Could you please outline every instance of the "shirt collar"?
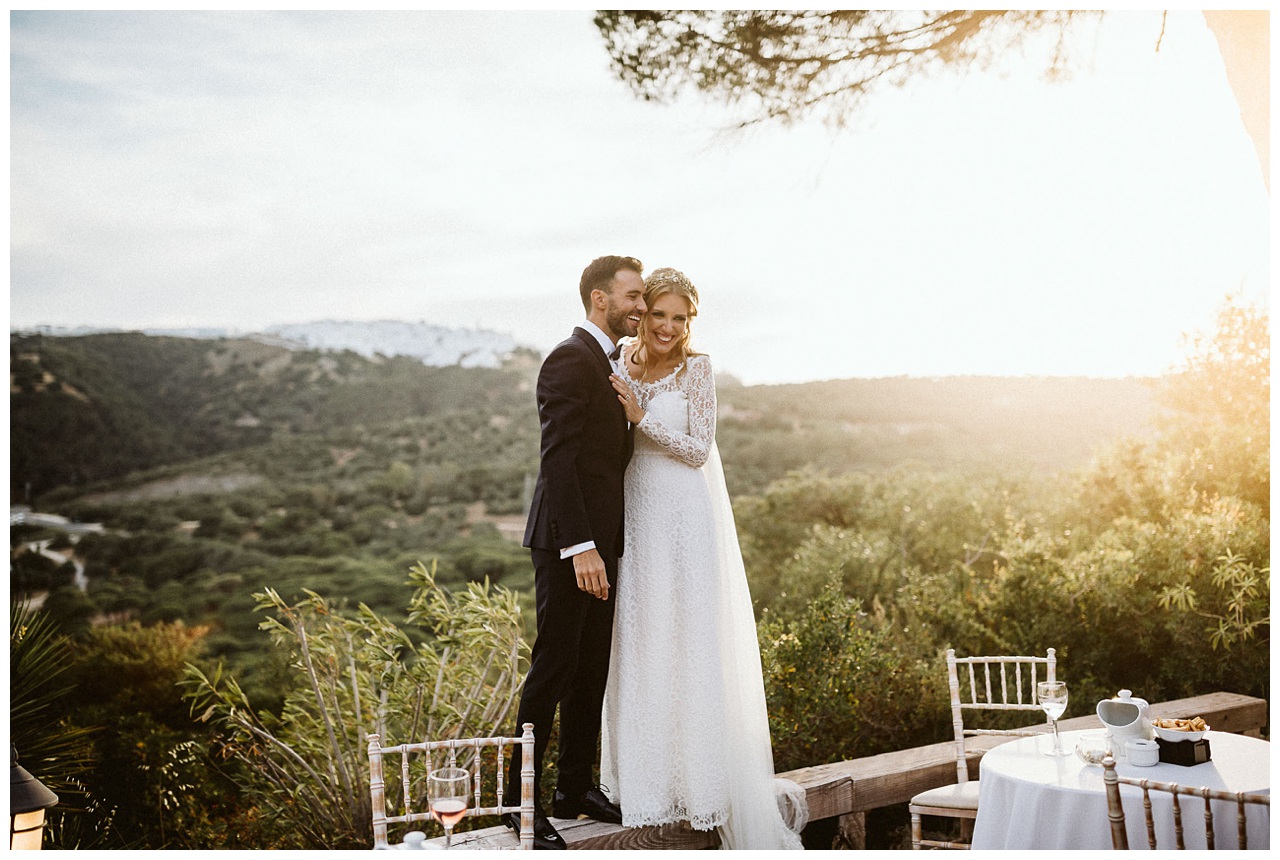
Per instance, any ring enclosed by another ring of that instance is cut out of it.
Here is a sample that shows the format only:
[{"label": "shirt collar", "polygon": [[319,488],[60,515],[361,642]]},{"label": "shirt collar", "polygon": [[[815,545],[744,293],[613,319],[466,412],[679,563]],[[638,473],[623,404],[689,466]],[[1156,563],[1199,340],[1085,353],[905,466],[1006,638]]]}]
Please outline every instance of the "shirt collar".
[{"label": "shirt collar", "polygon": [[616,345],[608,335],[594,323],[588,319],[583,322],[582,327],[595,338],[600,345],[605,355],[609,356],[614,352]]}]

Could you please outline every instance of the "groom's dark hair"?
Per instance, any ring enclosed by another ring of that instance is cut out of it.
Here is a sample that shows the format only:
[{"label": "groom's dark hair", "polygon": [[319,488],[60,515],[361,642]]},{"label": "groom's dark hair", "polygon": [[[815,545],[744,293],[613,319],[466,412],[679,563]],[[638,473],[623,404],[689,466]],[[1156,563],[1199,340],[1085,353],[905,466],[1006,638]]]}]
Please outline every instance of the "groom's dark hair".
[{"label": "groom's dark hair", "polygon": [[590,314],[591,306],[590,295],[596,289],[607,291],[607,286],[620,270],[631,270],[643,275],[643,264],[636,257],[609,255],[596,258],[584,269],[580,281],[580,295],[585,310]]}]

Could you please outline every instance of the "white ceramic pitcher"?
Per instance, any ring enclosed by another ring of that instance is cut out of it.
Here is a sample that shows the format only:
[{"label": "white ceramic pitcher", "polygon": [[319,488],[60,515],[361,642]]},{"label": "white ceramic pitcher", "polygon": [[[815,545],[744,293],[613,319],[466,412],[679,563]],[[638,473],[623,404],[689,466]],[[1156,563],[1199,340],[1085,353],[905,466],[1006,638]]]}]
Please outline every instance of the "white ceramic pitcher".
[{"label": "white ceramic pitcher", "polygon": [[1128,740],[1153,740],[1154,732],[1149,715],[1149,703],[1145,700],[1133,696],[1130,690],[1124,689],[1119,691],[1116,697],[1099,701],[1096,710],[1097,714],[1108,734],[1113,740],[1112,749],[1120,755],[1126,755],[1125,745]]}]

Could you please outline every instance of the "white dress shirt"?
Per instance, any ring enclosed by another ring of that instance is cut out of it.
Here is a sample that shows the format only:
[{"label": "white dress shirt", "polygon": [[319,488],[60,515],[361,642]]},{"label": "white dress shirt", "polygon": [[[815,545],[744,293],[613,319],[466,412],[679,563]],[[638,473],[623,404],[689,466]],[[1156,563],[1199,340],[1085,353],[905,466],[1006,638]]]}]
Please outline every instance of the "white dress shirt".
[{"label": "white dress shirt", "polygon": [[586,320],[582,323],[582,327],[595,338],[600,345],[606,357],[611,356],[616,346],[616,342],[594,323],[590,320]]}]

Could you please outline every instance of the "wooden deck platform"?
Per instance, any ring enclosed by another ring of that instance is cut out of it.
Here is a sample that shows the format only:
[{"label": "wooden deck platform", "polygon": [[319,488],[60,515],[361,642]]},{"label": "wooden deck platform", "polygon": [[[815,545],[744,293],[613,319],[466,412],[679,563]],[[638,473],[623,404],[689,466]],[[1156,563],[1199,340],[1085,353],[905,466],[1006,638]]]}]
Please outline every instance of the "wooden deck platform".
[{"label": "wooden deck platform", "polygon": [[[919,792],[955,782],[954,741],[779,773],[806,788],[811,821],[840,817],[844,844],[859,848],[858,835],[865,832],[861,819],[868,810],[904,803]],[[588,820],[571,821],[552,819],[570,849],[694,850],[718,847],[720,841],[714,832],[695,831],[684,824],[630,829]],[[1151,705],[1152,718],[1200,716],[1217,731],[1259,736],[1267,721],[1267,701],[1234,693],[1221,692]],[[501,826],[454,836],[455,845],[465,841],[475,848],[515,848],[518,842],[514,833]],[[989,749],[1015,738],[996,736],[983,736],[968,739],[970,775],[976,780],[982,755]],[[1102,728],[1095,714],[1060,721],[1060,731]]]}]

